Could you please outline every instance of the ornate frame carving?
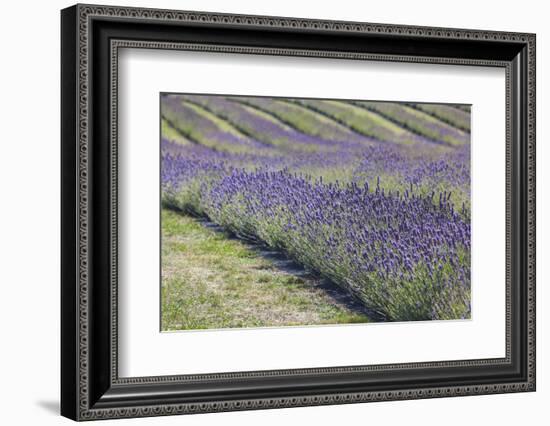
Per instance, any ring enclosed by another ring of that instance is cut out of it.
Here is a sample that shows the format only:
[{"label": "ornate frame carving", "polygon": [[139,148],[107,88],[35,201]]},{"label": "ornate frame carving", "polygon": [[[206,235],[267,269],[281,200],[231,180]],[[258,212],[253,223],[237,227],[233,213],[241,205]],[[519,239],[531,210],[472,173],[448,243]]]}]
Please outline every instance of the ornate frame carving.
[{"label": "ornate frame carving", "polygon": [[[69,179],[62,184],[64,217],[74,216],[71,223],[63,225],[62,332],[63,371],[62,376],[62,414],[77,420],[268,408],[527,391],[535,390],[535,38],[533,34],[315,20],[83,5],[77,5],[62,12],[62,44],[64,81],[62,94],[63,106],[63,127],[62,150],[63,176]],[[117,133],[117,91],[118,49],[123,47],[231,52],[242,54],[292,55],[369,60],[439,63],[504,67],[506,71],[507,140],[506,285],[506,358],[444,362],[233,373],[186,376],[171,376],[136,378],[119,378],[117,372]],[[372,36],[379,38],[406,40],[410,43],[433,40],[438,42],[463,43],[469,46],[505,46],[501,57],[448,57],[433,55],[408,55],[391,53],[234,45],[188,42],[166,39],[157,41],[110,37],[108,48],[107,81],[92,79],[94,55],[100,44],[93,44],[93,22],[108,22],[112,29],[118,24],[134,22],[153,29],[169,24],[197,28],[213,26],[231,29],[275,30],[297,35],[309,32],[330,35]],[[473,383],[466,385],[409,386],[399,385],[393,389],[361,390],[281,394],[276,392],[267,397],[224,395],[207,400],[183,398],[174,400],[163,397],[161,386],[204,383],[216,386],[223,381],[239,379],[258,380],[281,377],[298,379],[309,375],[330,380],[329,376],[387,371],[487,367],[514,366],[520,371],[515,379]],[[109,203],[100,207],[92,187],[97,186],[89,160],[92,152],[93,125],[91,117],[95,114],[97,90],[110,91],[109,98]],[[93,299],[109,304],[108,319],[92,310],[90,291],[94,286],[91,270],[95,260],[91,248],[97,239],[93,233],[92,221],[98,208],[108,209],[109,219],[109,285],[108,298]],[[95,353],[94,343],[105,339],[102,333],[108,336],[109,356]],[[136,386],[148,389],[152,397],[140,399],[132,393]],[[518,295],[523,298],[521,312],[511,306]],[[514,267],[515,255],[524,263],[519,274]],[[518,367],[515,349],[525,358]],[[102,321],[105,331],[96,331],[98,319]],[[520,333],[524,343],[518,349],[517,340]],[[98,382],[93,375],[103,376]],[[91,362],[90,357],[102,360]]]}]

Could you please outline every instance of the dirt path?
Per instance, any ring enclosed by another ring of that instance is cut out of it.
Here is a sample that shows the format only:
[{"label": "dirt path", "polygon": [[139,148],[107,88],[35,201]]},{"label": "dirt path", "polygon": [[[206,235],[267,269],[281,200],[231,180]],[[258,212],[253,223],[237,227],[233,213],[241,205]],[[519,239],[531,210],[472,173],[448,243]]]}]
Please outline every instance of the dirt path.
[{"label": "dirt path", "polygon": [[285,326],[353,323],[370,321],[363,307],[350,296],[330,282],[311,275],[300,266],[286,259],[282,255],[231,237],[210,224],[164,209],[162,215],[162,329],[166,331],[196,329]]}]

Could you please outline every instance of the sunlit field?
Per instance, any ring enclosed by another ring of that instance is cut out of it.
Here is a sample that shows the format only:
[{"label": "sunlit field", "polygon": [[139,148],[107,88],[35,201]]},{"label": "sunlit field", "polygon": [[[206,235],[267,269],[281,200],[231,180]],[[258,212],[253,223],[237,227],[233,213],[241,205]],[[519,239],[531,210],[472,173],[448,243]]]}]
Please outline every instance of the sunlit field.
[{"label": "sunlit field", "polygon": [[162,292],[162,330],[176,330],[313,325],[395,321],[470,319],[470,106],[461,105],[423,104],[367,101],[166,94],[161,96]]}]

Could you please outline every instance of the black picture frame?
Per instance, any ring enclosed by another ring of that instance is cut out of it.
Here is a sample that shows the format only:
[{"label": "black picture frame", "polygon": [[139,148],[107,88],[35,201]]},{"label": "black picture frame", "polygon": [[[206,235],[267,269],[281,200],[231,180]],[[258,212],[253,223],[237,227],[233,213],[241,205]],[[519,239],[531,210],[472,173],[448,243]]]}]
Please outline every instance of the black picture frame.
[{"label": "black picture frame", "polygon": [[[528,391],[535,391],[535,34],[377,24],[86,5],[76,5],[61,11],[61,135],[61,224],[61,414],[75,420],[83,420],[239,410]],[[177,49],[340,58],[503,67],[506,71],[506,230],[506,354],[505,358],[368,366],[329,366],[325,368],[182,376],[119,378],[117,371],[117,156],[116,135],[117,52],[120,47]]]}]

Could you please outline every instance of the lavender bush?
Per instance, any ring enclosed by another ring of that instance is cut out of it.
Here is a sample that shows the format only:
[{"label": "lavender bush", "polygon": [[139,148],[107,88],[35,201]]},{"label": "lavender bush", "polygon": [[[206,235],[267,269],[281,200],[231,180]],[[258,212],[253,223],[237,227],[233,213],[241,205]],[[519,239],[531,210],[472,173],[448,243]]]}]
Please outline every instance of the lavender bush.
[{"label": "lavender bush", "polygon": [[[382,319],[395,321],[470,318],[470,160],[469,139],[463,129],[444,131],[450,124],[424,112],[408,107],[430,118],[415,124],[431,137],[419,136],[404,128],[402,133],[412,135],[406,142],[391,137],[403,115],[399,103],[384,107],[384,114],[397,114],[395,120],[370,122],[371,133],[357,131],[360,113],[345,115],[346,107],[359,109],[355,103],[210,96],[163,96],[161,113],[176,123],[173,127],[186,129],[196,143],[183,145],[162,139],[162,200],[164,205],[195,216],[208,218],[237,236],[280,250],[309,269],[331,280],[352,294]],[[195,111],[186,112],[190,103],[208,111],[198,119]],[[224,135],[223,129],[237,129],[243,140]],[[467,111],[460,110],[462,125]],[[215,115],[218,119],[207,121],[209,114]],[[300,109],[300,114],[292,114],[294,108]],[[448,135],[456,138],[449,144]],[[236,146],[248,149],[230,149]]]}]

